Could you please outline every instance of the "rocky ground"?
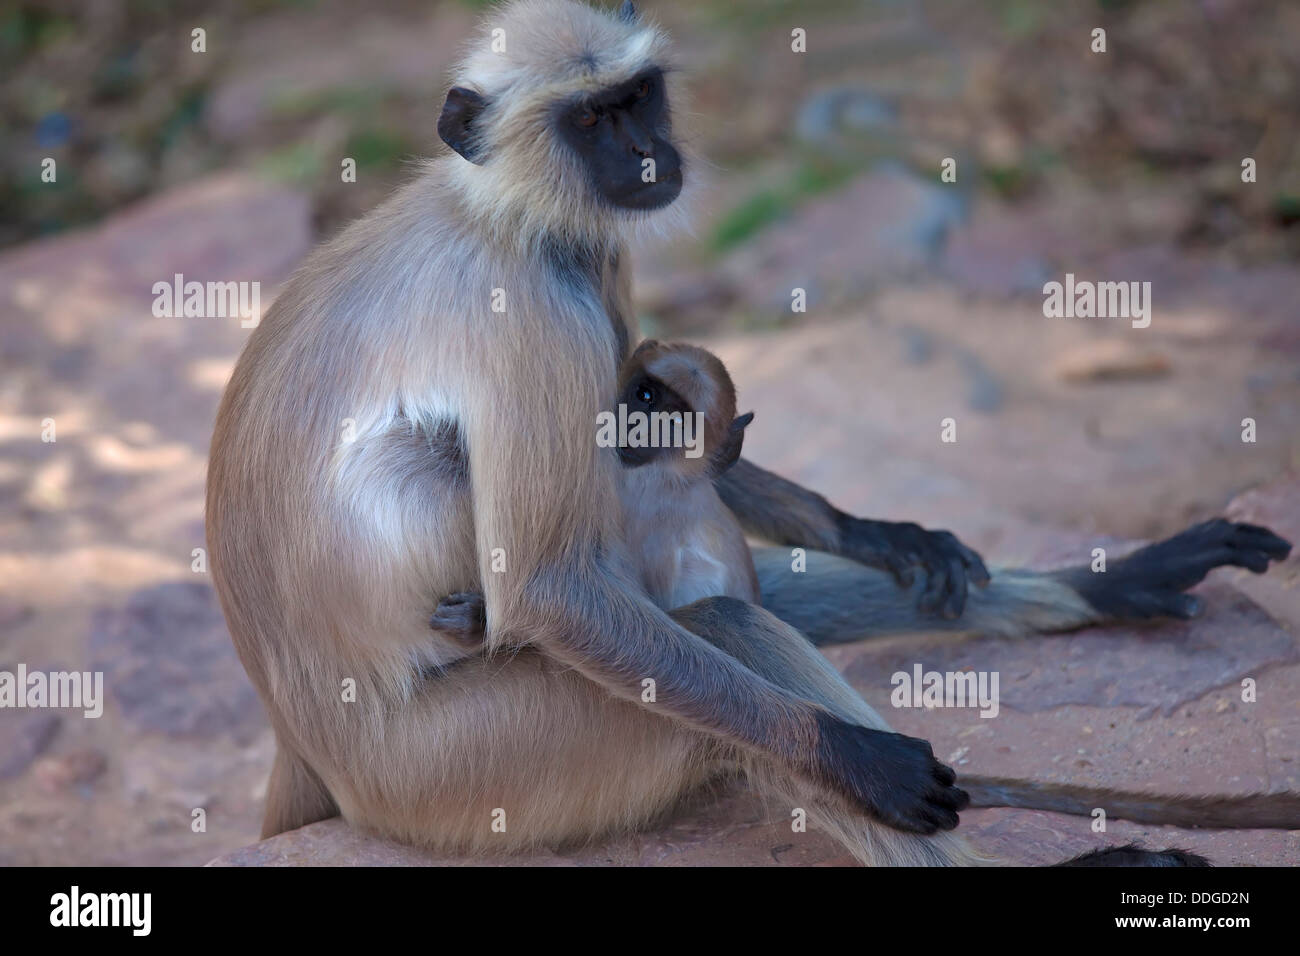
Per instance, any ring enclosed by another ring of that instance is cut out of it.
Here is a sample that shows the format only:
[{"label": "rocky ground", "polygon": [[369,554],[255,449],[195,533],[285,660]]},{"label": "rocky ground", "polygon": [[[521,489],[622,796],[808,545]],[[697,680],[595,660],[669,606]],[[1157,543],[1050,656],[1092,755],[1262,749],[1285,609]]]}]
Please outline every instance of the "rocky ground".
[{"label": "rocky ground", "polygon": [[[1028,4],[958,5],[962,16],[925,17],[926,4],[887,4],[827,35],[828,53],[795,76],[765,56],[747,82],[763,108],[736,101],[733,78],[754,42],[785,27],[779,2],[741,29],[706,3],[665,10],[701,70],[695,113],[725,119],[701,132],[711,178],[692,239],[638,249],[637,296],[647,333],[700,339],[726,359],[754,420],[745,453],[859,513],[950,528],[997,565],[1047,566],[1086,560],[1092,549],[1159,536],[1224,511],[1300,540],[1300,277],[1285,203],[1296,187],[1275,176],[1258,195],[1230,187],[1242,137],[1295,109],[1274,37],[1285,36],[1286,5],[1218,4],[1222,42],[1244,52],[1191,75],[1213,33],[1160,28],[1161,5],[1141,8],[1120,26],[1158,51],[1159,70],[1125,58],[1126,84],[1083,111],[1095,62],[1070,59],[1059,38],[1089,19],[1075,15],[1047,32]],[[357,142],[339,116],[407,125],[416,152],[429,150],[430,96],[470,16],[464,9],[386,13],[357,24],[329,4],[228,23],[246,39],[195,75],[207,103],[178,134],[149,190],[127,175],[142,160],[99,152],[133,148],[108,122],[67,157],[127,177],[103,198],[99,225],[9,247],[0,260],[0,668],[104,670],[108,700],[98,721],[65,712],[0,710],[0,864],[406,863],[432,860],[327,822],[256,845],[273,744],[267,722],[234,654],[202,561],[205,456],[216,402],[247,332],[235,319],[154,318],[151,285],[172,278],[261,281],[264,302],[317,239],[372,203],[401,172],[379,164],[363,173],[354,196],[336,182],[334,155]],[[896,729],[928,739],[959,770],[1207,795],[1300,789],[1300,557],[1260,577],[1220,570],[1203,587],[1210,613],[1197,622],[1031,640],[915,638],[831,649],[830,659]],[[700,797],[660,830],[607,845],[497,861],[542,864],[831,864],[845,859],[817,833],[792,834],[780,814],[733,790]],[[1114,821],[1099,835],[1083,817],[989,808],[963,814],[963,828],[982,850],[1023,862],[1044,862],[1122,839],[1189,846],[1221,863],[1298,864],[1300,831],[1175,831]],[[1000,671],[1003,709],[992,721],[971,711],[890,709],[889,676],[918,662],[927,669]],[[1044,319],[1041,285],[1065,274],[1152,282],[1151,328],[1111,319]],[[977,183],[939,184],[934,168],[955,142],[966,142]],[[1261,78],[1259,100],[1216,93],[1225,81]],[[1296,139],[1273,131],[1261,139],[1280,169]],[[355,77],[381,59],[365,97],[339,100]],[[1009,19],[1000,34],[971,11],[988,8]],[[807,313],[790,312],[792,289],[807,291]],[[957,442],[939,440],[944,418],[955,419]],[[22,83],[53,74],[25,61]],[[1255,419],[1257,441],[1242,442],[1242,419]],[[1257,682],[1257,702],[1242,701],[1242,679]],[[1221,123],[1194,110],[1239,109]],[[1276,19],[1233,15],[1262,6]]]},{"label": "rocky ground", "polygon": [[[201,863],[254,841],[273,744],[266,722],[231,648],[206,574],[192,570],[202,536],[204,456],[215,403],[245,333],[235,320],[154,318],[149,288],[160,274],[257,276],[271,289],[311,244],[307,206],[296,192],[237,177],[220,177],[170,192],[91,231],[22,248],[0,258],[5,354],[0,473],[0,610],[2,667],[104,669],[109,701],[99,721],[57,712],[0,711],[0,858],[6,863]],[[1086,557],[1093,545],[1154,535],[1226,509],[1300,538],[1300,485],[1293,476],[1300,448],[1300,343],[1281,303],[1296,301],[1293,272],[1219,272],[1169,258],[1169,300],[1146,331],[1042,317],[1032,301],[984,296],[962,282],[958,254],[992,226],[975,217],[936,262],[938,280],[896,281],[859,311],[827,312],[798,328],[713,339],[739,384],[743,405],[758,412],[746,449],[755,459],[820,489],[852,511],[948,526],[997,563],[1045,565]],[[1260,579],[1222,570],[1205,587],[1212,612],[1196,623],[1026,641],[924,638],[833,649],[830,658],[877,708],[888,708],[889,675],[916,662],[937,670],[996,669],[1003,675],[1003,712],[993,721],[966,711],[886,711],[897,729],[933,739],[937,752],[961,768],[1051,780],[1134,784],[1157,792],[1238,793],[1300,788],[1300,609],[1295,558]],[[665,830],[596,850],[537,859],[575,862],[834,861],[835,851],[812,835],[795,839],[743,797],[727,794],[719,805],[694,807]],[[1013,835],[1034,835],[1016,858],[1045,860],[1096,842],[1086,819],[998,809],[970,813],[965,825],[982,847],[1007,849]],[[1104,839],[1135,837],[1202,848],[1221,862],[1300,862],[1294,832],[1166,833],[1116,822]],[[411,859],[326,824],[229,857],[227,861]],[[867,215],[846,215],[849,242],[878,243]],[[1258,703],[1242,703],[1238,683],[1246,676],[1259,682]],[[1257,418],[1259,441],[1241,443],[1239,421]],[[958,442],[939,441],[939,421],[956,419]],[[43,419],[54,418],[57,441],[40,441]],[[192,812],[206,811],[206,832],[192,832]],[[663,273],[647,276],[646,289],[675,282]]]}]

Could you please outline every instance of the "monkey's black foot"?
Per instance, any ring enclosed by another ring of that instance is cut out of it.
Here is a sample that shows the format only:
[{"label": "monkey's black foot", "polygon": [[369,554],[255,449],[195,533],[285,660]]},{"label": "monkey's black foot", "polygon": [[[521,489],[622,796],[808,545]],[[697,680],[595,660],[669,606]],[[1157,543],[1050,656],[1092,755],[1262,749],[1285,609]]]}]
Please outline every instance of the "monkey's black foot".
[{"label": "monkey's black foot", "polygon": [[1292,544],[1263,527],[1233,522],[1220,518],[1201,523],[1166,540],[1144,547],[1117,562],[1106,572],[1093,572],[1087,567],[1073,568],[1061,573],[1062,579],[1107,618],[1130,620],[1169,616],[1185,619],[1195,617],[1201,610],[1200,599],[1181,593],[1203,580],[1212,568],[1235,565],[1259,574],[1267,571],[1270,561],[1286,559]]},{"label": "monkey's black foot", "polygon": [[1146,850],[1135,844],[1095,850],[1053,865],[1059,867],[1208,867],[1213,866],[1205,857],[1183,850],[1173,849],[1158,851]]},{"label": "monkey's black foot", "polygon": [[948,531],[929,531],[914,523],[883,522],[842,515],[840,519],[840,553],[863,564],[889,572],[901,587],[911,588],[917,568],[924,571],[927,580],[919,601],[920,610],[950,619],[958,618],[964,609],[969,583],[981,586],[988,584],[990,576],[980,556]]},{"label": "monkey's black foot", "polygon": [[478,592],[458,592],[442,599],[431,618],[430,627],[442,635],[467,646],[478,646],[483,642],[486,628],[486,610],[484,596]]},{"label": "monkey's black foot", "polygon": [[955,785],[955,771],[936,760],[931,746],[927,741],[895,733],[860,727],[824,713],[817,718],[820,735],[818,750],[820,777],[872,818],[896,829],[924,834],[955,828],[959,821],[958,812],[969,804],[969,796]]}]

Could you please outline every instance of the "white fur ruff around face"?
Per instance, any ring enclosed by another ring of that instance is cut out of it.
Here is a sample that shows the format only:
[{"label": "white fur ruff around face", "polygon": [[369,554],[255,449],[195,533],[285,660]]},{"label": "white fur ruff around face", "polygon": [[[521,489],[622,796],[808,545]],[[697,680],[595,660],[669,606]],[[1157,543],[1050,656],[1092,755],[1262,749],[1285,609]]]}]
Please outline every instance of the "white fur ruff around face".
[{"label": "white fur ruff around face", "polygon": [[[521,0],[490,12],[454,74],[454,85],[471,89],[487,100],[480,131],[481,163],[474,163],[454,155],[446,158],[446,177],[462,197],[466,212],[487,226],[494,237],[528,245],[540,235],[600,247],[649,235],[670,233],[688,226],[686,211],[692,206],[699,163],[684,141],[685,90],[674,69],[666,34],[641,18],[630,20],[569,0]],[[672,123],[672,141],[683,158],[683,192],[664,208],[650,211],[615,208],[595,195],[575,154],[554,134],[553,109],[568,98],[613,88],[652,68],[662,70]]]}]

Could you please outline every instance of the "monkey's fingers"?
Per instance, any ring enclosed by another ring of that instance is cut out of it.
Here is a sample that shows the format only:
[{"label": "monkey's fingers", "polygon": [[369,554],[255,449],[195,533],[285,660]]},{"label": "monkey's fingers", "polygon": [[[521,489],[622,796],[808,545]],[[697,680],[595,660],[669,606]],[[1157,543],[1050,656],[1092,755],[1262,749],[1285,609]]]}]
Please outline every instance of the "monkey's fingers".
[{"label": "monkey's fingers", "polygon": [[818,722],[821,735],[818,748],[823,770],[823,778],[869,816],[896,829],[924,834],[954,828],[959,823],[957,812],[969,805],[969,796],[955,785],[955,772],[935,759],[931,745],[925,740],[859,726],[826,714]]},{"label": "monkey's fingers", "polygon": [[1109,573],[1092,573],[1087,566],[1067,570],[1062,576],[1095,608],[1108,618],[1138,620],[1167,616],[1188,619],[1200,613],[1201,601],[1183,592],[1204,580],[1212,569],[1225,566],[1242,567],[1254,573],[1265,573],[1272,561],[1285,559],[1292,549],[1289,542],[1261,526],[1233,523],[1221,518],[1203,522],[1165,540],[1143,547],[1120,560]]},{"label": "monkey's fingers", "polygon": [[840,553],[868,566],[886,570],[901,587],[910,589],[914,582],[916,569],[922,569],[928,577],[918,603],[925,613],[940,612],[946,617],[958,617],[963,612],[970,582],[983,587],[991,578],[980,556],[948,531],[929,531],[914,522],[886,522],[842,516],[842,535]]},{"label": "monkey's fingers", "polygon": [[986,587],[990,582],[991,576],[980,555],[954,538],[962,556],[963,561],[967,569],[967,576],[971,582],[980,587]]},{"label": "monkey's fingers", "polygon": [[1185,620],[1189,620],[1199,616],[1203,612],[1204,603],[1198,596],[1182,593],[1169,595],[1165,602],[1166,613],[1170,616]]},{"label": "monkey's fingers", "polygon": [[483,595],[476,592],[458,592],[442,599],[430,619],[430,627],[441,634],[468,646],[481,644],[486,633],[486,609]]},{"label": "monkey's fingers", "polygon": [[926,585],[918,601],[918,606],[922,612],[929,614],[937,612],[945,603],[949,597],[951,590],[947,564],[926,562],[925,566],[927,574]]},{"label": "monkey's fingers", "polygon": [[[921,566],[920,558],[915,548],[909,544],[903,531],[907,526],[894,523],[863,519],[843,514],[839,552],[861,564],[888,572],[900,588],[910,589],[915,582],[915,569]],[[919,533],[920,527],[913,526]]]},{"label": "monkey's fingers", "polygon": [[915,580],[915,557],[890,551],[885,554],[882,561],[883,569],[889,572],[899,587],[910,590]]},{"label": "monkey's fingers", "polygon": [[948,558],[947,595],[939,610],[942,616],[947,619],[956,619],[961,615],[968,596],[967,568],[959,557]]},{"label": "monkey's fingers", "polygon": [[1285,560],[1290,554],[1292,547],[1290,542],[1264,527],[1243,523],[1234,524],[1230,542],[1236,549],[1250,549],[1262,552],[1273,560]]},{"label": "monkey's fingers", "polygon": [[925,567],[929,579],[918,606],[926,613],[939,613],[948,620],[960,617],[964,609],[968,594],[968,583],[973,582],[978,586],[985,586],[991,578],[980,556],[949,531],[927,531],[919,529],[920,535],[917,544],[921,564]]},{"label": "monkey's fingers", "polygon": [[1178,590],[1184,590],[1203,580],[1210,571],[1219,566],[1233,566],[1245,568],[1255,573],[1265,573],[1271,561],[1284,559],[1290,554],[1291,544],[1264,527],[1233,523],[1223,519],[1213,519],[1192,527],[1173,537],[1138,550],[1121,561],[1121,567],[1127,575],[1145,577],[1155,585]]}]

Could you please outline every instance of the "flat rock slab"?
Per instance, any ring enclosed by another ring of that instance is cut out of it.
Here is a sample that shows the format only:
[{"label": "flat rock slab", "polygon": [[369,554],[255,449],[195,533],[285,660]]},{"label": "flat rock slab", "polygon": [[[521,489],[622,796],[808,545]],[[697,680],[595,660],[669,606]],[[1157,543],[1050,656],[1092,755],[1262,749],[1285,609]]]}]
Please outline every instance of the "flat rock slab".
[{"label": "flat rock slab", "polygon": [[631,835],[589,847],[470,857],[439,855],[360,832],[337,818],[304,827],[222,856],[208,865],[227,866],[308,865],[386,865],[631,866],[691,865],[736,866],[785,864],[806,865],[847,865],[853,862],[828,836],[814,833],[791,834],[789,824],[773,823],[756,799],[741,793],[729,792],[698,800],[680,810],[669,823],[656,830]]},{"label": "flat rock slab", "polygon": [[[440,855],[363,833],[337,818],[313,824],[212,859],[210,866],[853,866],[854,862],[828,836],[816,832],[792,833],[788,822],[764,820],[758,803],[737,794],[692,812],[659,831],[625,837],[597,846],[567,850],[473,857]],[[1005,864],[1034,866],[1059,862],[1100,847],[1136,842],[1151,848],[1175,847],[1200,853],[1219,866],[1252,865],[1294,865],[1300,856],[1300,833],[1263,830],[1208,831],[1139,825],[1111,820],[1105,834],[1092,833],[1088,818],[1052,813],[992,808],[963,813],[962,831],[980,853]]]}]

